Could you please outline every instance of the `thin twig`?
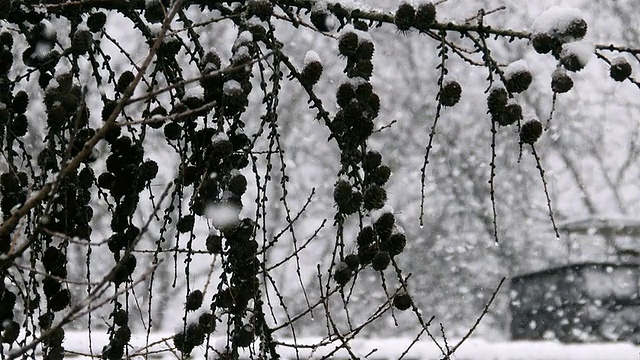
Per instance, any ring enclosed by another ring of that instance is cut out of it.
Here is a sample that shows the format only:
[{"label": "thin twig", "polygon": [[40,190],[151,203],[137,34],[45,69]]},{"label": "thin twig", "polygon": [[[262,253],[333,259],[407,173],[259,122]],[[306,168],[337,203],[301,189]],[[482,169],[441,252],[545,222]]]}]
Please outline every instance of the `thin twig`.
[{"label": "thin twig", "polygon": [[484,317],[488,312],[489,308],[495,299],[497,294],[507,278],[503,276],[498,285],[492,294],[492,295],[479,317],[476,320],[474,324],[458,343],[452,347],[450,351],[448,351],[447,356],[448,357],[454,353],[465,341],[469,339],[472,334],[473,334]]},{"label": "thin twig", "polygon": [[541,162],[533,144],[531,144],[532,153],[535,159],[536,163],[536,167],[539,171],[540,176],[542,181],[547,202],[548,212],[549,210],[549,216],[551,220],[556,237],[559,241],[560,237],[559,232],[556,224],[554,214],[552,208],[551,201],[547,185],[547,182],[545,178],[545,172],[541,164]]}]

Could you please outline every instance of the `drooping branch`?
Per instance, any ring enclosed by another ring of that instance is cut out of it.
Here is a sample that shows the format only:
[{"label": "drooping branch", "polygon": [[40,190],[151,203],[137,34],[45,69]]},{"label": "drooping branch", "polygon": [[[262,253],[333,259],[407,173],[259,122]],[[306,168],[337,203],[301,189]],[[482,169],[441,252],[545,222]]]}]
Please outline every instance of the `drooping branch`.
[{"label": "drooping branch", "polygon": [[[50,12],[60,14],[70,13],[74,11],[87,11],[94,8],[109,10],[141,10],[145,8],[145,0],[118,1],[114,0],[86,0],[82,1],[73,1],[62,3],[45,3],[38,5],[45,8]],[[441,23],[435,22],[429,26],[429,30],[455,31],[463,34],[470,32],[481,33],[485,36],[495,36],[516,39],[530,39],[530,34],[525,31],[495,28],[490,26],[466,23],[458,24],[451,22]],[[379,23],[395,24],[395,18],[393,14],[379,11],[366,11],[359,9],[348,9],[337,3],[327,3],[327,9],[339,18],[359,19]],[[278,5],[285,7],[292,7],[299,11],[309,11],[318,2],[314,0],[279,0]],[[193,6],[208,7],[218,9],[225,7],[221,3],[204,0],[189,0],[184,2],[185,7]],[[247,1],[238,1],[242,3]]]},{"label": "drooping branch", "polygon": [[[154,57],[163,41],[165,32],[167,31],[175,15],[181,7],[184,0],[177,0],[173,7],[164,20],[163,25],[154,43],[136,75],[124,92],[122,97],[116,104],[113,110],[100,129],[85,143],[80,152],[67,163],[59,174],[55,182],[49,183],[35,193],[37,194],[21,207],[8,219],[4,221],[0,227],[0,237],[6,236],[11,233],[20,219],[26,215],[35,207],[52,195],[60,181],[78,168],[82,161],[91,155],[93,149],[107,134],[114,125],[116,120],[128,101],[133,95],[134,91]],[[15,256],[18,256],[28,248],[29,244],[25,243],[21,248],[21,251],[16,251]],[[0,263],[0,268],[7,263],[7,259]]]}]

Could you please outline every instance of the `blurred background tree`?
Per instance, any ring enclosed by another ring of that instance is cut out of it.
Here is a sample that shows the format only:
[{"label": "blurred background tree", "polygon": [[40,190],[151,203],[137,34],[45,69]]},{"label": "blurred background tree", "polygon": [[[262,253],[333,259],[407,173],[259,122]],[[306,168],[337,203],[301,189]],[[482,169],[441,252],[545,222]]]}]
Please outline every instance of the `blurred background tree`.
[{"label": "blurred background tree", "polygon": [[[227,352],[235,356],[257,338],[263,346],[255,352],[275,356],[274,336],[322,335],[345,342],[355,336],[417,335],[433,315],[452,338],[464,336],[485,308],[500,278],[570,261],[573,250],[564,236],[557,240],[546,199],[551,199],[555,222],[588,215],[637,215],[638,161],[636,80],[623,76],[620,83],[609,78],[611,64],[636,68],[638,29],[629,16],[637,6],[632,2],[546,1],[511,8],[497,1],[478,1],[463,7],[453,2],[411,4],[349,4],[301,1],[272,2],[264,0],[230,3],[164,2],[48,2],[29,4],[1,1],[3,164],[2,289],[8,310],[5,320],[24,329],[12,340],[10,324],[2,335],[9,347],[29,350],[44,338],[44,351],[51,359],[61,352],[60,328],[94,329],[109,333],[110,345],[94,351],[109,359],[122,357],[131,332],[174,331],[173,346],[185,355],[206,341],[210,332],[229,335],[223,347],[205,347],[210,354]],[[475,334],[492,338],[508,337],[508,297],[502,290]],[[523,113],[506,126],[498,113],[487,113],[487,96],[503,82]],[[596,44],[585,67],[578,71],[561,48],[583,40]],[[363,230],[385,214],[396,220],[388,230],[407,242],[394,251],[381,224],[374,227],[375,240],[364,241]],[[525,92],[508,83],[517,60],[525,60],[533,80]],[[535,117],[545,129],[539,140],[519,134],[526,123]],[[569,77],[574,87],[564,94],[551,84],[558,74]],[[537,33],[551,36],[550,54],[540,54],[535,41]],[[546,192],[528,142],[534,143],[545,174]],[[557,16],[556,26],[542,31],[533,25],[544,21]],[[574,6],[582,11],[560,8],[544,13],[552,5]],[[359,266],[346,262],[349,254],[361,260]],[[388,254],[399,253],[388,266]],[[584,36],[580,20],[589,25]]]}]

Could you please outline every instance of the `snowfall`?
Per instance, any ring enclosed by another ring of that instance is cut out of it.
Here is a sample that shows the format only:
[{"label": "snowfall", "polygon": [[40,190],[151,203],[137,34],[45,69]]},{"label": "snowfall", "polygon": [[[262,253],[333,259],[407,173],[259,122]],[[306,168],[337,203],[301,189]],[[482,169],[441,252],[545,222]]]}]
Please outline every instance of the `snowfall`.
[{"label": "snowfall", "polygon": [[[462,344],[450,358],[454,360],[614,360],[640,360],[640,348],[629,343],[564,344],[552,341],[518,341],[492,342],[476,339],[469,339]],[[426,337],[410,347],[413,339],[407,338],[384,338],[386,339],[350,340],[350,351],[361,359],[382,360],[400,359],[406,349],[411,347],[402,358],[406,360],[435,360],[443,358],[442,353],[434,343]],[[278,351],[283,360],[296,359],[321,359],[341,344],[337,341],[320,348],[314,349],[307,345],[316,344],[324,340],[319,338],[298,338],[296,343],[300,345],[297,355],[293,347],[279,347]],[[172,344],[170,333],[158,333],[150,335],[149,344],[155,344],[147,348],[151,359],[181,359],[180,353],[171,352]],[[67,332],[65,339],[64,346],[69,353],[65,358],[90,358],[89,337],[88,332]],[[145,335],[132,335],[129,351],[132,360],[142,360],[143,349],[147,343]],[[103,334],[92,334],[91,340],[93,356],[99,355],[103,346],[109,342]],[[189,358],[194,359],[205,359],[204,345],[195,349]],[[330,359],[351,359],[347,350],[341,349],[332,355]],[[209,343],[213,346],[226,343],[224,338],[212,338]],[[278,339],[281,344],[293,344],[293,339]],[[459,341],[450,338],[447,342],[451,348]],[[249,351],[241,355],[241,359],[251,359]],[[215,359],[214,353],[210,351],[209,358]],[[73,356],[74,353],[87,356]],[[440,339],[439,344],[445,343]]]}]

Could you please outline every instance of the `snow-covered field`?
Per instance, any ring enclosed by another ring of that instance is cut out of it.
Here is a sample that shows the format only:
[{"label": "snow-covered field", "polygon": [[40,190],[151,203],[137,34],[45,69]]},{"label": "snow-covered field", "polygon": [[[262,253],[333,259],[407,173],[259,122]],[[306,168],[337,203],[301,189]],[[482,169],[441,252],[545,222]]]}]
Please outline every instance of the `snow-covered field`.
[{"label": "snow-covered field", "polygon": [[[557,342],[539,341],[490,342],[482,340],[472,339],[464,343],[456,352],[452,359],[459,360],[625,360],[640,360],[640,348],[627,343],[562,344]],[[350,342],[352,353],[363,359],[380,360],[398,359],[409,346],[412,340],[405,338],[384,338],[386,339],[354,340]],[[297,352],[291,347],[281,347],[277,350],[283,359],[319,359],[331,352],[339,343],[335,342],[323,347],[315,349],[303,346],[320,343],[320,338],[298,338],[298,344],[302,345]],[[169,333],[151,334],[149,343],[157,343],[149,348],[149,353],[156,353],[148,359],[180,359],[179,355],[168,350],[172,343]],[[409,360],[438,360],[443,356],[431,340],[425,339],[414,345],[403,358]],[[67,351],[89,355],[89,340],[87,332],[67,333],[64,346]],[[133,335],[129,352],[133,360],[143,359],[139,352],[146,344],[145,335]],[[108,340],[103,334],[96,334],[91,337],[94,356],[99,353]],[[332,359],[351,359],[346,350],[342,349],[333,355]],[[204,359],[204,347],[198,347],[192,354],[192,359]],[[224,339],[211,339],[210,344],[224,343]],[[283,344],[293,344],[291,339],[279,339]],[[449,340],[449,344],[455,344],[455,340]],[[87,356],[77,356],[76,358],[90,358]],[[247,353],[243,358],[249,358],[249,353]],[[165,343],[161,339],[169,339]]]}]

